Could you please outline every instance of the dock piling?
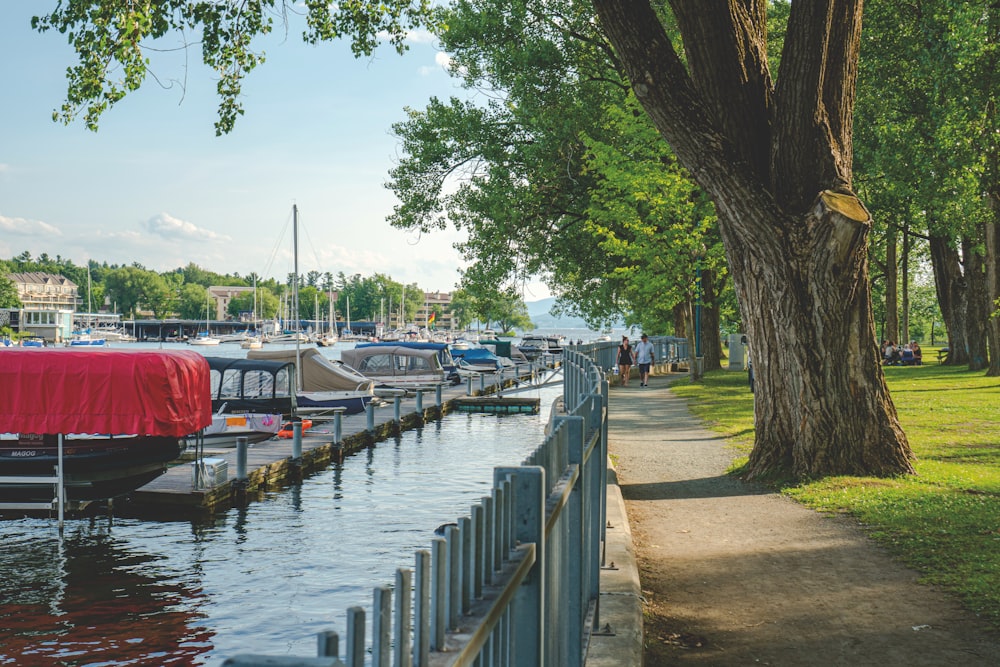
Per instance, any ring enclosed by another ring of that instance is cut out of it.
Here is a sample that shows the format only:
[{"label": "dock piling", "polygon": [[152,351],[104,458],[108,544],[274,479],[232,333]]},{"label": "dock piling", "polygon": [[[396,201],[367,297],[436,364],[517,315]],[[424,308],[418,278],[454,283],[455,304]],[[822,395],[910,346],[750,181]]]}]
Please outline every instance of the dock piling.
[{"label": "dock piling", "polygon": [[236,463],[236,476],[235,481],[239,484],[245,484],[247,480],[247,462],[248,438],[245,436],[236,437],[236,448],[237,452]]}]

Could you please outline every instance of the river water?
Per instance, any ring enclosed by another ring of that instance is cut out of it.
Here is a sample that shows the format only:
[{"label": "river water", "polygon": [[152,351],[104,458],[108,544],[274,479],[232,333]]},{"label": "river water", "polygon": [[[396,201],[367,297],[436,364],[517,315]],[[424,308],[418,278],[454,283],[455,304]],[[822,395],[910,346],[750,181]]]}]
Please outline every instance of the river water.
[{"label": "river water", "polygon": [[519,464],[541,442],[551,403],[563,390],[559,384],[524,393],[541,398],[542,414],[505,416],[456,413],[358,453],[296,485],[272,493],[245,508],[235,508],[201,521],[145,521],[107,517],[67,521],[62,540],[52,519],[0,520],[0,665],[34,666],[217,665],[238,653],[315,656],[317,631],[332,629],[346,635],[346,608],[357,605],[366,607],[370,624],[372,587],[391,584],[397,567],[412,567],[414,550],[429,548],[435,527],[469,513],[469,507],[491,491],[494,466]]}]

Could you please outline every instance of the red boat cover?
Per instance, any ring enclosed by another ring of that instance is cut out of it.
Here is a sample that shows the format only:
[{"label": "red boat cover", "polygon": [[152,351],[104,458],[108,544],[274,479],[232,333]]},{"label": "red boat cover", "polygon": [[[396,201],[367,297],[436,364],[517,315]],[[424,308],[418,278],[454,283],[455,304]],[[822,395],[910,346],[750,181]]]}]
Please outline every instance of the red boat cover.
[{"label": "red boat cover", "polygon": [[210,372],[206,359],[195,351],[133,351],[98,349],[85,350],[28,348],[24,349],[0,349],[0,432],[49,434],[68,433],[160,435],[180,437],[194,433],[212,423]]}]

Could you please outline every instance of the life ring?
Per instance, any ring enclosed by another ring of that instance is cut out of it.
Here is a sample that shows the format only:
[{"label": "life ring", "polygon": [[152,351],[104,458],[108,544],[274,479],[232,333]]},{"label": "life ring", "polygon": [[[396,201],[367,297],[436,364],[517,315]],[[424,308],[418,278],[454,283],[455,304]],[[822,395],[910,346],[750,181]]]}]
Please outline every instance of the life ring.
[{"label": "life ring", "polygon": [[[283,425],[281,429],[277,434],[278,437],[287,439],[292,438],[294,434],[292,421]],[[302,432],[312,427],[312,421],[305,418],[302,422]]]}]

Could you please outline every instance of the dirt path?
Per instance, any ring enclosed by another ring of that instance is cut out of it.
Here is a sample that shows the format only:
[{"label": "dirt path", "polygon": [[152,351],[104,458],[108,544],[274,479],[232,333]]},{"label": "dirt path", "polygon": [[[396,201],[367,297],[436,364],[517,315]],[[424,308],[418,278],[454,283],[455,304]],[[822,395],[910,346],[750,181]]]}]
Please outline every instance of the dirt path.
[{"label": "dirt path", "polygon": [[1000,636],[942,591],[917,583],[917,574],[892,560],[848,520],[815,513],[782,496],[730,478],[724,472],[734,456],[715,435],[703,429],[681,401],[667,389],[668,377],[652,377],[649,387],[611,387],[609,449],[616,466],[631,525],[645,604],[645,665],[761,665],[794,666],[835,665],[1000,666]]}]

